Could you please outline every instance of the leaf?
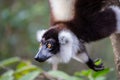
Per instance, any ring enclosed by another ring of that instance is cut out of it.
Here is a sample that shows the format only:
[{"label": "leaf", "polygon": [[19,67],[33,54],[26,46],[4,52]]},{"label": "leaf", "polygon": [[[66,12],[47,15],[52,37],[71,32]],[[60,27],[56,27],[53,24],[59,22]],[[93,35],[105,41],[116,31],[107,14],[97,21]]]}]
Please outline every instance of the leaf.
[{"label": "leaf", "polygon": [[27,74],[33,71],[37,71],[42,72],[42,69],[35,67],[37,66],[31,65],[26,65],[28,66],[21,67],[21,68],[16,70],[14,74],[15,78],[18,79]]},{"label": "leaf", "polygon": [[94,80],[106,80],[106,78],[104,77],[98,77]]},{"label": "leaf", "polygon": [[20,61],[20,58],[16,57],[12,57],[14,58],[7,59],[0,62],[0,66],[7,66],[15,63]]},{"label": "leaf", "polygon": [[66,80],[84,80],[81,78],[75,77],[71,77]]},{"label": "leaf", "polygon": [[28,65],[30,66],[26,66],[16,70],[15,73],[15,74],[24,73],[25,71],[29,71],[27,72],[34,70],[40,70],[40,69],[33,65]]},{"label": "leaf", "polygon": [[74,75],[79,77],[83,76],[88,77],[91,73],[92,75],[92,70],[84,70],[80,72],[76,72]]},{"label": "leaf", "polygon": [[70,79],[70,76],[67,74],[61,71],[51,71],[47,73],[54,77],[66,80]]},{"label": "leaf", "polygon": [[13,73],[15,72],[11,70],[9,71],[8,71],[1,76],[0,79],[1,80],[14,80]]},{"label": "leaf", "polygon": [[94,77],[97,78],[95,77],[100,77],[104,76],[110,72],[111,70],[109,68],[102,71],[96,72],[93,74],[93,78]]},{"label": "leaf", "polygon": [[33,71],[35,72],[30,72],[32,73],[27,74],[18,80],[33,80],[41,73],[38,71]]},{"label": "leaf", "polygon": [[21,61],[17,66],[17,67],[15,68],[20,69],[24,67],[32,65],[31,64],[31,62],[29,61]]}]

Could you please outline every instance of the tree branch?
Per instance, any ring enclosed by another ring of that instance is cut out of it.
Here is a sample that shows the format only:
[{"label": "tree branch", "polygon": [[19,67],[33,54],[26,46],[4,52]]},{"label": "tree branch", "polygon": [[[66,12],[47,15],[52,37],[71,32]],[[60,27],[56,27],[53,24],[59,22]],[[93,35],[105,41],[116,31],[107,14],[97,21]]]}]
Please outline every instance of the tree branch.
[{"label": "tree branch", "polygon": [[[120,34],[113,34],[113,36],[112,34],[110,38],[112,43],[114,54],[114,60],[115,64],[118,77],[118,80],[120,80]],[[116,5],[120,6],[120,1],[118,0],[110,0],[111,3]]]},{"label": "tree branch", "polygon": [[118,80],[120,80],[120,34],[114,34],[110,37],[111,39],[112,44],[114,53],[114,58],[117,74],[118,72]]}]

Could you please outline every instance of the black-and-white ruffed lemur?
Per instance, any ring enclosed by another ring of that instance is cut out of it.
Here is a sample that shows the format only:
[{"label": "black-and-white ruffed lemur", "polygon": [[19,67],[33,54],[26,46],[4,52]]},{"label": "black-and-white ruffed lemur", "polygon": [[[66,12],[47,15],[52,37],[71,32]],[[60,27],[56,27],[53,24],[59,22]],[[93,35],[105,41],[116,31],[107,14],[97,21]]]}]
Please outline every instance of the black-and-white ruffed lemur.
[{"label": "black-and-white ruffed lemur", "polygon": [[92,60],[89,56],[84,45],[87,43],[98,40],[102,39],[109,36],[114,33],[119,33],[120,31],[120,8],[117,6],[112,5],[103,9],[102,7],[104,4],[105,0],[49,0],[50,5],[51,19],[51,24],[49,29],[47,30],[43,30],[38,32],[38,39],[40,42],[40,47],[38,52],[35,58],[37,61],[42,62],[47,61],[53,64],[57,64],[62,62],[66,63],[70,61],[71,59],[72,58],[81,62],[87,64],[88,67],[96,71],[99,71],[104,69],[104,68],[103,64],[95,65],[95,61]]}]

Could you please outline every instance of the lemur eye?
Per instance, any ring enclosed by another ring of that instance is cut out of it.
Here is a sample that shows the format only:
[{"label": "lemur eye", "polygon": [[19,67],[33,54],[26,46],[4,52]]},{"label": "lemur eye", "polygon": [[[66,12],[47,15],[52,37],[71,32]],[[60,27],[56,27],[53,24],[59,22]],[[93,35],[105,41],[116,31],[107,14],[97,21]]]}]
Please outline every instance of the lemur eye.
[{"label": "lemur eye", "polygon": [[51,49],[52,48],[52,44],[48,43],[47,46],[47,48]]}]

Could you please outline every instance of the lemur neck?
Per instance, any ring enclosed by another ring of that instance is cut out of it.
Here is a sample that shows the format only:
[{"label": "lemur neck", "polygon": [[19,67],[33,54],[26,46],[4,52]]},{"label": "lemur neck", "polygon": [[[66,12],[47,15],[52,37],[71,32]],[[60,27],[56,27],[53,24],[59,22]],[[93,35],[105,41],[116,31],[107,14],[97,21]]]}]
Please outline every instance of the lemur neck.
[{"label": "lemur neck", "polygon": [[69,21],[73,19],[74,19],[75,11],[75,6],[76,0],[49,0],[51,8],[51,12],[55,21]]}]

